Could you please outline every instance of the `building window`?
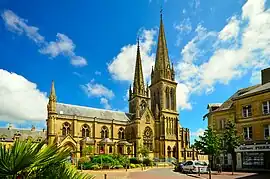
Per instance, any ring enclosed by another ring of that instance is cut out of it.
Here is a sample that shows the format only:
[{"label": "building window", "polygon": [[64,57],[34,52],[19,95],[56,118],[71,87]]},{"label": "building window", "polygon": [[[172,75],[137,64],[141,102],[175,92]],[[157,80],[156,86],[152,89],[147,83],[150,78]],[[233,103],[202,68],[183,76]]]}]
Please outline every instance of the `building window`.
[{"label": "building window", "polygon": [[225,127],[225,120],[223,119],[221,120],[220,121],[220,129],[224,129]]},{"label": "building window", "polygon": [[169,88],[166,88],[166,109],[169,109],[170,107],[170,92]]},{"label": "building window", "polygon": [[175,97],[173,89],[172,88],[170,92],[171,102],[170,100],[171,104],[171,110],[175,110],[174,103],[174,98],[175,100],[174,96]]},{"label": "building window", "polygon": [[263,168],[264,166],[265,161],[264,160],[264,153],[247,152],[243,152],[243,158],[242,156],[243,160],[243,168]]},{"label": "building window", "polygon": [[112,153],[113,149],[112,151],[112,146],[109,146],[109,153]]},{"label": "building window", "polygon": [[108,138],[109,134],[108,129],[106,126],[103,126],[101,130],[101,138],[103,139],[104,138]]},{"label": "building window", "polygon": [[270,124],[264,127],[264,137],[266,140],[270,140]]},{"label": "building window", "polygon": [[127,149],[127,152],[130,156],[131,152],[131,148],[129,146]]},{"label": "building window", "polygon": [[124,139],[124,129],[121,127],[118,131],[118,138],[120,139]]},{"label": "building window", "polygon": [[266,101],[262,103],[262,106],[263,114],[270,114],[270,101]]},{"label": "building window", "polygon": [[84,124],[82,128],[82,137],[85,138],[86,137],[90,137],[90,133],[89,126],[85,124]]},{"label": "building window", "polygon": [[67,122],[66,121],[63,125],[62,131],[62,135],[65,136],[70,134],[70,124]]},{"label": "building window", "polygon": [[247,105],[248,106],[244,106],[242,109],[242,113],[243,117],[248,117],[252,116],[252,109],[251,105]]},{"label": "building window", "polygon": [[244,127],[244,139],[247,140],[252,140],[252,127]]},{"label": "building window", "polygon": [[144,131],[143,140],[143,145],[147,148],[148,148],[149,151],[152,151],[153,149],[153,133],[151,128],[150,127],[146,127]]}]

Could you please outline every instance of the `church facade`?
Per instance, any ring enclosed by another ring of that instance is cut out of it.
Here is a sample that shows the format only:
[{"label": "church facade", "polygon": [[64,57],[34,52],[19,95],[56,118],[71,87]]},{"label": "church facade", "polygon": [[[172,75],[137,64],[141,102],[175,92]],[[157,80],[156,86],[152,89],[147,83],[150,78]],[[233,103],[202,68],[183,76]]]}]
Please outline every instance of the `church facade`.
[{"label": "church facade", "polygon": [[52,84],[47,108],[48,112],[47,125],[47,137],[48,143],[56,143],[59,145],[71,147],[74,159],[83,156],[83,149],[91,145],[93,154],[114,154],[114,153],[136,157],[140,157],[140,151],[143,147],[148,149],[150,158],[164,159],[175,158],[181,161],[186,160],[194,160],[198,159],[198,153],[190,148],[190,134],[189,129],[181,127],[179,121],[179,114],[177,110],[176,99],[176,91],[177,83],[175,80],[175,75],[174,68],[169,59],[162,16],[161,15],[155,65],[152,69],[151,78],[151,83],[148,87],[144,82],[139,42],[137,46],[137,56],[133,58],[136,62],[133,85],[129,90],[129,113],[67,104],[57,102],[54,81]]}]

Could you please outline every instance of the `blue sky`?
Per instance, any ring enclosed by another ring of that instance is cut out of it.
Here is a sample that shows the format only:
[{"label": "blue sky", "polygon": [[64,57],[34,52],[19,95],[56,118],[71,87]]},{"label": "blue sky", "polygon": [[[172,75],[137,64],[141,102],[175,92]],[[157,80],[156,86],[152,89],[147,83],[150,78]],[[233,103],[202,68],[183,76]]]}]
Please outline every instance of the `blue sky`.
[{"label": "blue sky", "polygon": [[169,53],[176,70],[176,79],[179,84],[177,90],[177,101],[180,114],[180,122],[183,127],[190,128],[193,138],[200,134],[208,123],[202,120],[202,116],[207,112],[206,107],[208,103],[222,102],[232,95],[237,89],[260,83],[260,70],[269,66],[270,46],[270,0],[229,0],[225,1],[207,0],[174,0],[102,1],[51,1],[40,1],[30,0],[26,2],[11,0],[1,0],[0,5],[0,97],[0,125],[5,127],[9,121],[17,127],[27,128],[34,124],[40,128],[45,126],[47,96],[50,89],[51,81],[55,80],[56,91],[59,102],[124,111],[128,111],[127,91],[133,77],[136,49],[136,37],[140,37],[144,75],[147,82],[155,58],[160,6],[163,6],[163,16]]}]

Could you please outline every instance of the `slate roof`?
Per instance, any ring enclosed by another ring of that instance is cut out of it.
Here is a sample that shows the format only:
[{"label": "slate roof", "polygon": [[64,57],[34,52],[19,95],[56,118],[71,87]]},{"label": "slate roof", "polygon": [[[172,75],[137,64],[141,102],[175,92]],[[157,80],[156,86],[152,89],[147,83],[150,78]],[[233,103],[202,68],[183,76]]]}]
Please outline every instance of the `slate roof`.
[{"label": "slate roof", "polygon": [[13,137],[17,134],[18,135],[20,135],[20,140],[24,140],[30,137],[34,140],[38,140],[40,137],[43,141],[43,139],[46,139],[46,131],[43,132],[43,131],[38,130],[32,131],[29,129],[16,129],[0,128],[0,139],[5,138],[4,142],[5,141],[13,141]]},{"label": "slate roof", "polygon": [[126,122],[130,121],[132,117],[132,114],[127,113],[118,111],[116,111],[101,109],[88,107],[75,105],[61,103],[57,103],[56,109],[58,114],[69,115],[74,115],[82,117],[88,117],[93,118],[95,117],[99,119],[112,120],[114,120]]},{"label": "slate roof", "polygon": [[261,85],[253,85],[255,86],[246,87],[248,88],[243,88],[239,90],[235,93],[227,100],[223,103],[222,104],[219,108],[214,111],[219,111],[226,110],[231,108],[233,104],[233,99],[240,96],[245,94],[254,89],[258,88]]},{"label": "slate roof", "polygon": [[262,92],[262,91],[270,89],[270,82],[269,82],[267,83],[266,83],[262,85],[257,85],[257,87],[252,89],[249,91],[239,96],[240,97],[250,95],[258,92]]}]

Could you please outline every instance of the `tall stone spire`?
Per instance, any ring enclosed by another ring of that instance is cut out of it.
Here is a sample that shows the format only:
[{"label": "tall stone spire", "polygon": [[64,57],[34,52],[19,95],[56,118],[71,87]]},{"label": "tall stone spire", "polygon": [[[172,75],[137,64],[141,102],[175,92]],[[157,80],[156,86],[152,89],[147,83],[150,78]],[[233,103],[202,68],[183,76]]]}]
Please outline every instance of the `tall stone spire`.
[{"label": "tall stone spire", "polygon": [[49,101],[47,106],[49,114],[51,112],[56,112],[56,94],[55,90],[54,81],[52,81],[51,88],[50,96],[49,97]]},{"label": "tall stone spire", "polygon": [[143,76],[142,63],[141,59],[140,50],[139,40],[138,38],[137,47],[137,52],[136,61],[134,77],[133,88],[133,94],[136,95],[136,94],[143,95],[145,94],[144,77]]},{"label": "tall stone spire", "polygon": [[171,72],[170,61],[169,59],[167,46],[164,27],[162,16],[162,11],[161,9],[160,16],[160,23],[158,40],[156,56],[155,65],[153,76],[155,76],[155,77],[154,81],[159,80],[157,79],[163,78],[171,80]]}]

